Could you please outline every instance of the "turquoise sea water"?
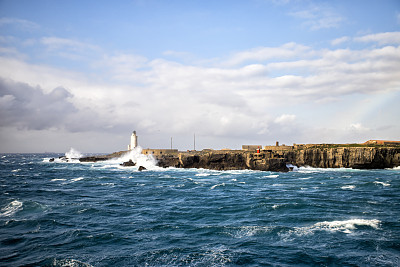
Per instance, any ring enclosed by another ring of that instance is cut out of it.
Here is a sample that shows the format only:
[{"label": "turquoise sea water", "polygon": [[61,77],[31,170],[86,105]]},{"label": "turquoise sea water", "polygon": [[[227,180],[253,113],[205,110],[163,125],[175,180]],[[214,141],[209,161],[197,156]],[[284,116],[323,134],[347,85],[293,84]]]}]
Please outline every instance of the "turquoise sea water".
[{"label": "turquoise sea water", "polygon": [[123,168],[119,166],[120,160],[94,163],[48,162],[49,158],[59,155],[31,154],[2,154],[0,158],[0,266],[246,266],[400,266],[400,169],[380,170],[326,169],[302,168],[295,172],[281,173],[250,171],[216,171],[197,169],[159,169],[148,162],[148,170],[139,173],[136,167]]}]

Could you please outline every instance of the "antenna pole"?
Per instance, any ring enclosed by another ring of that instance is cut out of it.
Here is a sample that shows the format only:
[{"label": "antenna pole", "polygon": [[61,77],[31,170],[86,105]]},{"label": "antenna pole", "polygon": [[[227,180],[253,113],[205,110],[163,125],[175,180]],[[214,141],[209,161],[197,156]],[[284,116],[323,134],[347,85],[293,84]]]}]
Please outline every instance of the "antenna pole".
[{"label": "antenna pole", "polygon": [[172,142],[173,138],[171,136],[171,151],[172,149],[173,145],[172,147]]},{"label": "antenna pole", "polygon": [[196,150],[195,145],[196,145],[195,134],[194,135],[194,150]]}]

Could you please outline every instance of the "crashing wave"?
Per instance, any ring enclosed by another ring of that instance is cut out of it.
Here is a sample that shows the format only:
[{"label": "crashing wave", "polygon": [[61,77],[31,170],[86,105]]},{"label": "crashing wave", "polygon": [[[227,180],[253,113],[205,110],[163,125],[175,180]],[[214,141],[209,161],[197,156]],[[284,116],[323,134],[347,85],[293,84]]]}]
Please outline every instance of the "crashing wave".
[{"label": "crashing wave", "polygon": [[122,162],[127,162],[131,160],[135,165],[137,169],[141,166],[147,169],[148,170],[154,170],[159,169],[161,168],[157,166],[157,161],[152,155],[148,155],[142,154],[142,148],[139,146],[122,155],[121,157],[109,160],[108,162],[111,163],[116,163],[120,164]]},{"label": "crashing wave", "polygon": [[73,148],[72,148],[67,152],[65,153],[65,157],[70,160],[77,159],[81,158],[83,156],[82,153],[77,150]]}]

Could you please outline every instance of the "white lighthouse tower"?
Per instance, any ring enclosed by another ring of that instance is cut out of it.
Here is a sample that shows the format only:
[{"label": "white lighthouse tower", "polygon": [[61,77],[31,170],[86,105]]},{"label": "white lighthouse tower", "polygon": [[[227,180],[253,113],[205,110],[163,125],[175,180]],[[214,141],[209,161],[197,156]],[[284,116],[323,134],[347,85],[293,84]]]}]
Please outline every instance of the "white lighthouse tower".
[{"label": "white lighthouse tower", "polygon": [[130,144],[128,146],[128,150],[132,150],[138,146],[136,131],[133,131],[132,136],[131,134]]}]

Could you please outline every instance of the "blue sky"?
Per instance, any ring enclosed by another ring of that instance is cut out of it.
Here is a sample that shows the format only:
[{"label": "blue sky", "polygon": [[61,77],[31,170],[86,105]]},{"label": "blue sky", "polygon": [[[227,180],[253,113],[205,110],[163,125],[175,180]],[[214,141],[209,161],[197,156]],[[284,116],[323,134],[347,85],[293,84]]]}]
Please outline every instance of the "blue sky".
[{"label": "blue sky", "polygon": [[50,151],[63,152],[73,147],[84,152],[108,152],[125,149],[132,130],[138,131],[140,146],[167,149],[173,136],[174,147],[184,150],[192,148],[194,132],[197,137],[197,148],[240,148],[242,144],[274,144],[277,139],[282,143],[338,143],[363,142],[369,139],[400,139],[400,46],[400,1],[316,1],[294,0],[204,1],[8,1],[1,0],[0,6],[0,152],[37,152]]}]

